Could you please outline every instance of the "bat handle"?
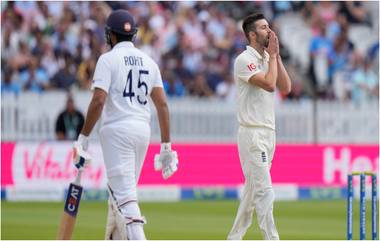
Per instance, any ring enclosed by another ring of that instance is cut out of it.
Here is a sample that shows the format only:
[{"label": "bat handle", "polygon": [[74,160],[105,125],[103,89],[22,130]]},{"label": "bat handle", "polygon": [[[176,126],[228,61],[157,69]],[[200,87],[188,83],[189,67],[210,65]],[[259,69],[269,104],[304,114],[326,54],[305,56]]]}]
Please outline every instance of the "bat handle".
[{"label": "bat handle", "polygon": [[80,185],[81,177],[83,170],[78,170],[78,173],[75,179],[74,184],[79,185]]}]

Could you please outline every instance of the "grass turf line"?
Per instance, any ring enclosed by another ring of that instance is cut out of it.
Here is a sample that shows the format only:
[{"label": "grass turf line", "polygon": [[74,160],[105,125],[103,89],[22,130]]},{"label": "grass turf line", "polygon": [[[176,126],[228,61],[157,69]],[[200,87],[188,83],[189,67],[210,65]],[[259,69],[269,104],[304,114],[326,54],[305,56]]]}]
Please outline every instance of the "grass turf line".
[{"label": "grass turf line", "polygon": [[[148,222],[145,226],[145,232],[148,239],[225,239],[232,225],[238,207],[239,201],[184,201],[172,203],[140,203],[141,209]],[[281,201],[275,202],[274,210],[275,220],[281,239],[346,239],[346,200],[337,201]],[[1,223],[1,239],[55,239],[63,208],[63,203],[35,202],[2,202]],[[107,209],[106,202],[82,201],[79,210],[73,238],[78,239],[103,239]],[[253,223],[244,239],[261,239],[255,215],[254,214]],[[354,239],[359,239],[359,203],[354,202]],[[370,203],[367,201],[367,238],[371,238],[371,212]]]}]

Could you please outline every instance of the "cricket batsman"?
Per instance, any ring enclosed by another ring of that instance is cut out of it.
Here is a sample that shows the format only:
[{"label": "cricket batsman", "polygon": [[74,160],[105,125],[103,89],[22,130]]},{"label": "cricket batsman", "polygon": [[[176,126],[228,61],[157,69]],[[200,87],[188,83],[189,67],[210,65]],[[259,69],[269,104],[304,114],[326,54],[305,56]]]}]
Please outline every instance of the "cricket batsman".
[{"label": "cricket batsman", "polygon": [[260,230],[264,240],[278,240],[279,236],[274,222],[273,213],[274,192],[271,181],[270,170],[275,148],[275,126],[274,103],[274,92],[276,87],[284,94],[288,94],[291,90],[291,81],[279,55],[279,43],[276,35],[270,28],[268,23],[263,14],[255,13],[246,17],[243,22],[242,27],[249,44],[246,48],[236,59],[234,65],[234,76],[238,89],[238,120],[239,124],[238,135],[238,148],[240,160],[245,179],[244,189],[236,218],[227,239],[241,240],[252,222],[252,216],[255,208]]},{"label": "cricket batsman", "polygon": [[[88,108],[87,116],[82,131],[74,145],[80,154],[86,153],[88,145],[88,138],[96,122],[101,118],[101,123],[99,131],[99,136],[106,168],[110,198],[109,199],[108,213],[105,239],[123,239],[142,240],[146,239],[143,228],[146,221],[142,215],[138,204],[137,185],[150,140],[150,118],[149,95],[156,107],[161,133],[161,153],[155,157],[155,168],[161,170],[164,178],[169,178],[177,169],[178,160],[176,152],[171,149],[170,137],[169,114],[168,107],[161,76],[158,66],[150,57],[135,47],[133,43],[137,30],[133,17],[125,10],[116,10],[110,14],[106,22],[105,33],[107,43],[112,47],[110,51],[100,56],[97,62],[92,84],[93,96]],[[76,163],[77,168],[83,168],[87,163]]]}]

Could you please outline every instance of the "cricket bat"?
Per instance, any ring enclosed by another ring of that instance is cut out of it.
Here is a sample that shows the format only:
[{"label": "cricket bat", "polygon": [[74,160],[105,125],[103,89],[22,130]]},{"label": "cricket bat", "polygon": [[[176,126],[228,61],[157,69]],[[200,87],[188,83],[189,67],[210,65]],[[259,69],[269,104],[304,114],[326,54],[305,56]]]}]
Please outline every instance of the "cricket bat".
[{"label": "cricket bat", "polygon": [[64,210],[58,232],[57,239],[60,240],[71,240],[76,220],[76,216],[79,209],[79,206],[83,190],[83,188],[80,184],[81,175],[83,170],[79,170],[74,182],[70,183],[65,203]]}]

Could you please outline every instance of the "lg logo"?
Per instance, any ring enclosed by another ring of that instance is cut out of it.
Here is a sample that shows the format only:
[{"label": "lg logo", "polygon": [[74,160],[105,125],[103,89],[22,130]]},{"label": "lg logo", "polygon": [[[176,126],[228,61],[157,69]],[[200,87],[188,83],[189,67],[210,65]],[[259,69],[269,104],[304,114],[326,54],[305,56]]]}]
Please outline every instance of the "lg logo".
[{"label": "lg logo", "polygon": [[252,63],[251,63],[248,65],[247,66],[250,71],[252,71],[256,70],[256,65]]}]

